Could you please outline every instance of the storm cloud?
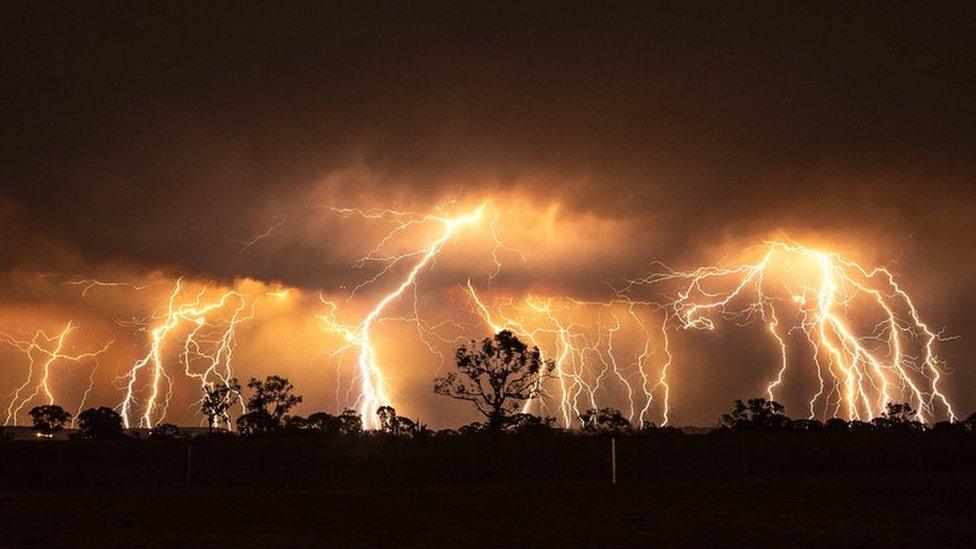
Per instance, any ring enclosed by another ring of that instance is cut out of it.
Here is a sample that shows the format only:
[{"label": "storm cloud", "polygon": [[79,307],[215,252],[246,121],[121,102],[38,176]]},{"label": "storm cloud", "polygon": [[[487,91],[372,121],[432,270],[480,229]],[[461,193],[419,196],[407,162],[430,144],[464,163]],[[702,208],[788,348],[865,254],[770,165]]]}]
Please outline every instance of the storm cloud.
[{"label": "storm cloud", "polygon": [[[514,291],[549,286],[567,294],[597,295],[611,283],[643,273],[654,260],[693,266],[775,235],[833,244],[868,264],[892,265],[933,324],[961,337],[944,348],[964,410],[976,408],[972,311],[976,304],[976,11],[971,4],[862,3],[582,4],[517,3],[480,6],[451,3],[389,4],[214,3],[149,5],[23,2],[3,6],[0,76],[4,160],[0,165],[0,267],[11,282],[22,272],[80,273],[110,266],[140,275],[157,272],[230,282],[245,277],[318,291],[339,291],[362,276],[349,268],[368,240],[321,206],[377,206],[425,211],[450,196],[515,200],[539,213],[557,204],[558,218],[579,249],[568,246],[541,263],[513,264],[500,281]],[[447,264],[430,278],[447,286],[464,277]],[[24,301],[26,289],[10,283],[2,295],[9,302]],[[271,229],[268,237],[242,253],[242,244]],[[713,397],[716,387],[705,387],[699,401]]]}]

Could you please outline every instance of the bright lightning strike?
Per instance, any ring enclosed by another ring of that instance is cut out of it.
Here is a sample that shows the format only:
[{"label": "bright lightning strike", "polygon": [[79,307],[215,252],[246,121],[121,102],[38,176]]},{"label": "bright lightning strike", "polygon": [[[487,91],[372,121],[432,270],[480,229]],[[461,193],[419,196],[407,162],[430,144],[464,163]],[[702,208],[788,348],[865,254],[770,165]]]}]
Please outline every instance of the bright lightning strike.
[{"label": "bright lightning strike", "polygon": [[[353,288],[352,295],[388,274],[398,264],[412,260],[412,267],[393,289],[384,294],[357,324],[349,325],[339,322],[336,317],[339,305],[324,299],[329,311],[319,316],[326,330],[340,337],[346,344],[333,354],[340,355],[347,349],[357,349],[357,373],[360,385],[360,393],[355,404],[367,425],[376,427],[375,411],[381,406],[391,404],[382,366],[378,360],[372,331],[389,307],[411,288],[415,289],[418,275],[434,262],[445,245],[465,227],[477,225],[484,217],[488,201],[461,215],[449,215],[448,208],[454,205],[453,201],[438,207],[430,214],[378,209],[332,209],[344,218],[355,216],[363,218],[384,220],[392,224],[392,228],[373,249],[355,263],[358,268],[370,262],[380,262],[385,265],[377,274]],[[430,224],[439,227],[438,236],[421,247],[400,253],[387,252],[387,247],[394,238],[411,227]],[[414,314],[409,320],[419,321],[416,314],[417,296],[414,291]]]},{"label": "bright lightning strike", "polygon": [[625,292],[631,293],[641,286],[653,286],[673,282],[681,285],[676,298],[667,305],[669,317],[676,327],[691,330],[715,330],[717,318],[743,325],[761,321],[776,347],[780,359],[774,376],[766,385],[767,396],[773,400],[785,381],[792,358],[803,353],[790,345],[799,339],[808,350],[817,371],[818,389],[809,399],[810,418],[844,415],[853,419],[869,419],[881,415],[887,403],[908,399],[916,405],[919,420],[931,421],[941,413],[953,421],[957,415],[940,387],[943,371],[933,346],[941,339],[921,319],[913,301],[898,284],[893,273],[882,267],[868,269],[837,253],[819,251],[791,241],[766,241],[760,260],[728,267],[708,266],[688,271],[669,269],[632,281]]},{"label": "bright lightning strike", "polygon": [[[217,383],[226,383],[234,376],[232,365],[238,326],[253,317],[254,300],[248,305],[247,296],[233,289],[222,292],[215,298],[207,299],[209,287],[205,287],[192,296],[185,296],[183,279],[178,279],[168,299],[166,312],[149,330],[149,347],[147,353],[133,365],[125,377],[125,395],[119,407],[125,426],[152,427],[165,418],[173,392],[172,363],[179,364],[185,376],[198,382],[201,392]],[[174,343],[181,343],[177,353],[173,347]],[[145,393],[144,399],[140,399],[140,393]],[[235,395],[239,404],[241,395]]]},{"label": "bright lightning strike", "polygon": [[[5,333],[0,335],[0,341],[13,347],[25,355],[28,365],[28,372],[25,380],[15,391],[7,409],[4,425],[17,425],[18,415],[33,401],[42,394],[48,404],[55,404],[54,382],[52,378],[52,371],[57,364],[66,363],[83,363],[89,361],[93,364],[89,378],[91,382],[97,363],[97,358],[111,346],[111,341],[97,351],[74,354],[67,353],[65,349],[69,336],[78,328],[74,322],[69,321],[57,335],[49,335],[43,331],[37,331],[30,340],[22,340]],[[78,410],[82,409],[91,387],[91,383],[80,399]]]},{"label": "bright lightning strike", "polygon": [[[650,329],[654,322],[648,313],[653,304],[618,298],[607,301],[582,301],[566,297],[543,297],[532,295],[520,300],[509,297],[498,298],[489,307],[469,280],[465,288],[474,310],[493,333],[508,329],[541,350],[544,356],[553,360],[556,366],[553,375],[555,387],[542,389],[543,398],[538,401],[543,413],[547,406],[551,407],[565,427],[572,427],[587,409],[605,407],[621,398],[627,405],[621,410],[633,423],[648,420],[657,387],[652,383],[655,367],[666,372],[670,357],[666,333],[655,346]],[[523,412],[529,412],[533,402],[526,402]],[[631,337],[629,342],[622,342],[624,332]],[[660,354],[656,365],[651,359]]]}]

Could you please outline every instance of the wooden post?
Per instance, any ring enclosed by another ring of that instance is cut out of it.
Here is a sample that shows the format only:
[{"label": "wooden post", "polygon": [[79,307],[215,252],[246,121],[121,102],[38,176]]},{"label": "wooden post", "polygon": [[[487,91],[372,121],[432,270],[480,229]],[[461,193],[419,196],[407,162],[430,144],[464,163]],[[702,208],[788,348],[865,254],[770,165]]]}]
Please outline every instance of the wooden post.
[{"label": "wooden post", "polygon": [[611,484],[616,486],[617,482],[617,463],[616,440],[616,436],[611,439]]},{"label": "wooden post", "polygon": [[188,442],[187,449],[186,477],[186,482],[187,486],[190,486],[192,482],[192,442]]}]

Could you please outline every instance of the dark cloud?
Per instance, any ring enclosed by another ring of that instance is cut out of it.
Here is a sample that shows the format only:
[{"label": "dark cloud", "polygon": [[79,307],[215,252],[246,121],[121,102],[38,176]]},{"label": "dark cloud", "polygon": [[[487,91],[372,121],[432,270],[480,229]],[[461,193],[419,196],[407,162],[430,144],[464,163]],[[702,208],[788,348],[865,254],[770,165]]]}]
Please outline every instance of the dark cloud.
[{"label": "dark cloud", "polygon": [[[976,234],[976,9],[968,3],[757,3],[637,5],[499,4],[489,6],[373,4],[176,4],[149,5],[23,2],[4,6],[0,74],[4,162],[0,163],[3,266],[55,269],[70,256],[70,265],[112,263],[229,279],[244,275],[316,288],[348,282],[348,252],[336,240],[349,232],[308,209],[310,199],[360,205],[367,199],[398,207],[424,207],[452,193],[516,192],[525,200],[561,200],[567,217],[584,213],[628,225],[612,257],[576,257],[571,267],[519,271],[507,283],[526,287],[557,275],[560,288],[592,291],[608,278],[637,274],[654,257],[689,264],[712,260],[715,249],[778,232],[832,236],[867,246],[877,261],[899,260],[899,268],[945,324],[971,337]],[[239,247],[282,217],[288,221],[260,248],[241,255]]]}]

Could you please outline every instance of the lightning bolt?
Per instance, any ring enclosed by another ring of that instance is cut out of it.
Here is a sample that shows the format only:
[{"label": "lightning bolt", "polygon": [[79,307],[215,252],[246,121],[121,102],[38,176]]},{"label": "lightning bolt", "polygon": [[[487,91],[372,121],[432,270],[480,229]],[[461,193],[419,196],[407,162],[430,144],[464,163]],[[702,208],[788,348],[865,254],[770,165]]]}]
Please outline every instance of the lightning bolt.
[{"label": "lightning bolt", "polygon": [[67,285],[76,286],[81,287],[81,297],[86,297],[91,290],[95,288],[124,288],[136,291],[146,290],[146,286],[132,284],[125,282],[107,282],[94,279],[79,279],[66,282]]},{"label": "lightning bolt", "polygon": [[[893,273],[882,267],[867,268],[835,252],[820,251],[792,241],[766,241],[759,261],[726,267],[706,266],[685,272],[668,268],[631,282],[625,290],[677,281],[681,286],[676,298],[667,305],[674,327],[687,330],[715,330],[719,318],[742,325],[760,321],[776,343],[780,360],[775,376],[765,387],[770,400],[782,385],[789,368],[791,336],[802,334],[817,369],[819,388],[809,401],[811,420],[820,408],[822,417],[844,415],[852,419],[869,419],[882,414],[886,404],[906,397],[915,404],[919,420],[931,421],[942,412],[951,420],[957,419],[949,400],[940,389],[942,365],[933,347],[941,338],[922,321],[913,300],[898,284]],[[784,331],[782,320],[788,307],[794,308],[795,325]],[[872,314],[879,319],[869,330],[861,329],[858,320]],[[905,350],[914,346],[918,355]]]},{"label": "lightning bolt", "polygon": [[[383,317],[384,312],[410,288],[415,288],[417,279],[421,272],[432,263],[444,247],[463,227],[477,224],[485,217],[486,201],[466,213],[456,216],[447,215],[447,209],[455,203],[451,201],[438,207],[433,214],[373,209],[348,209],[332,208],[343,217],[357,216],[367,219],[382,219],[393,223],[393,229],[384,236],[376,246],[353,265],[359,268],[370,262],[380,262],[385,264],[379,273],[361,283],[353,289],[351,296],[389,273],[393,267],[405,261],[413,260],[413,264],[402,280],[394,288],[379,299],[359,323],[352,325],[341,324],[335,316],[339,306],[331,301],[322,299],[328,309],[320,318],[325,329],[343,339],[346,344],[333,354],[340,354],[348,348],[358,349],[357,371],[361,389],[358,399],[358,409],[366,424],[372,427],[378,427],[378,420],[375,416],[376,409],[391,402],[382,367],[379,362],[372,338],[372,329]],[[398,254],[392,254],[384,251],[388,244],[399,234],[409,228],[421,224],[434,224],[440,227],[439,235],[423,247]],[[417,306],[415,293],[414,308]]]},{"label": "lightning bolt", "polygon": [[[649,415],[656,387],[648,388],[652,375],[650,360],[654,346],[649,328],[652,324],[647,312],[656,308],[653,303],[620,298],[603,301],[585,301],[563,296],[544,296],[530,295],[522,299],[499,297],[490,307],[469,280],[464,288],[476,313],[493,334],[507,329],[540,349],[544,357],[553,360],[556,366],[553,375],[555,388],[540,387],[543,397],[538,402],[542,412],[548,406],[557,411],[561,423],[566,427],[572,427],[586,409],[609,406],[612,390],[622,393],[627,405],[625,413],[632,422],[643,422]],[[633,356],[624,357],[617,341],[626,319],[639,334]],[[664,356],[670,361],[666,336],[660,343]],[[529,412],[534,403],[528,400],[523,407],[524,414]],[[666,370],[668,361],[660,366]]]},{"label": "lightning bolt", "polygon": [[[89,378],[90,383],[97,367],[97,358],[111,346],[111,341],[97,351],[74,354],[70,354],[65,351],[66,341],[78,326],[70,320],[57,335],[49,335],[43,331],[36,331],[31,340],[20,340],[6,333],[0,334],[0,340],[23,353],[28,362],[28,372],[25,380],[15,391],[7,410],[4,425],[16,425],[18,415],[25,407],[42,393],[48,404],[55,404],[55,396],[51,373],[57,363],[79,363],[90,360],[94,362]],[[91,387],[91,383],[80,400],[79,410],[83,407]]]},{"label": "lightning bolt", "polygon": [[[153,427],[166,417],[173,392],[174,379],[168,366],[174,359],[167,360],[167,346],[172,343],[182,341],[181,350],[175,360],[181,366],[185,376],[198,382],[201,394],[216,383],[227,383],[234,376],[232,366],[237,330],[242,323],[252,318],[256,299],[248,305],[246,294],[233,290],[222,291],[216,298],[207,299],[209,284],[190,297],[184,297],[184,281],[179,278],[167,300],[166,313],[148,330],[149,342],[147,353],[133,364],[127,374],[120,378],[124,382],[125,394],[119,408],[125,426]],[[230,308],[229,319],[219,320],[220,314]],[[278,290],[268,293],[281,297],[288,295]],[[139,395],[142,391],[147,393],[144,403],[140,403]],[[137,417],[136,410],[141,404],[141,412]],[[238,403],[243,405],[238,394]]]}]

